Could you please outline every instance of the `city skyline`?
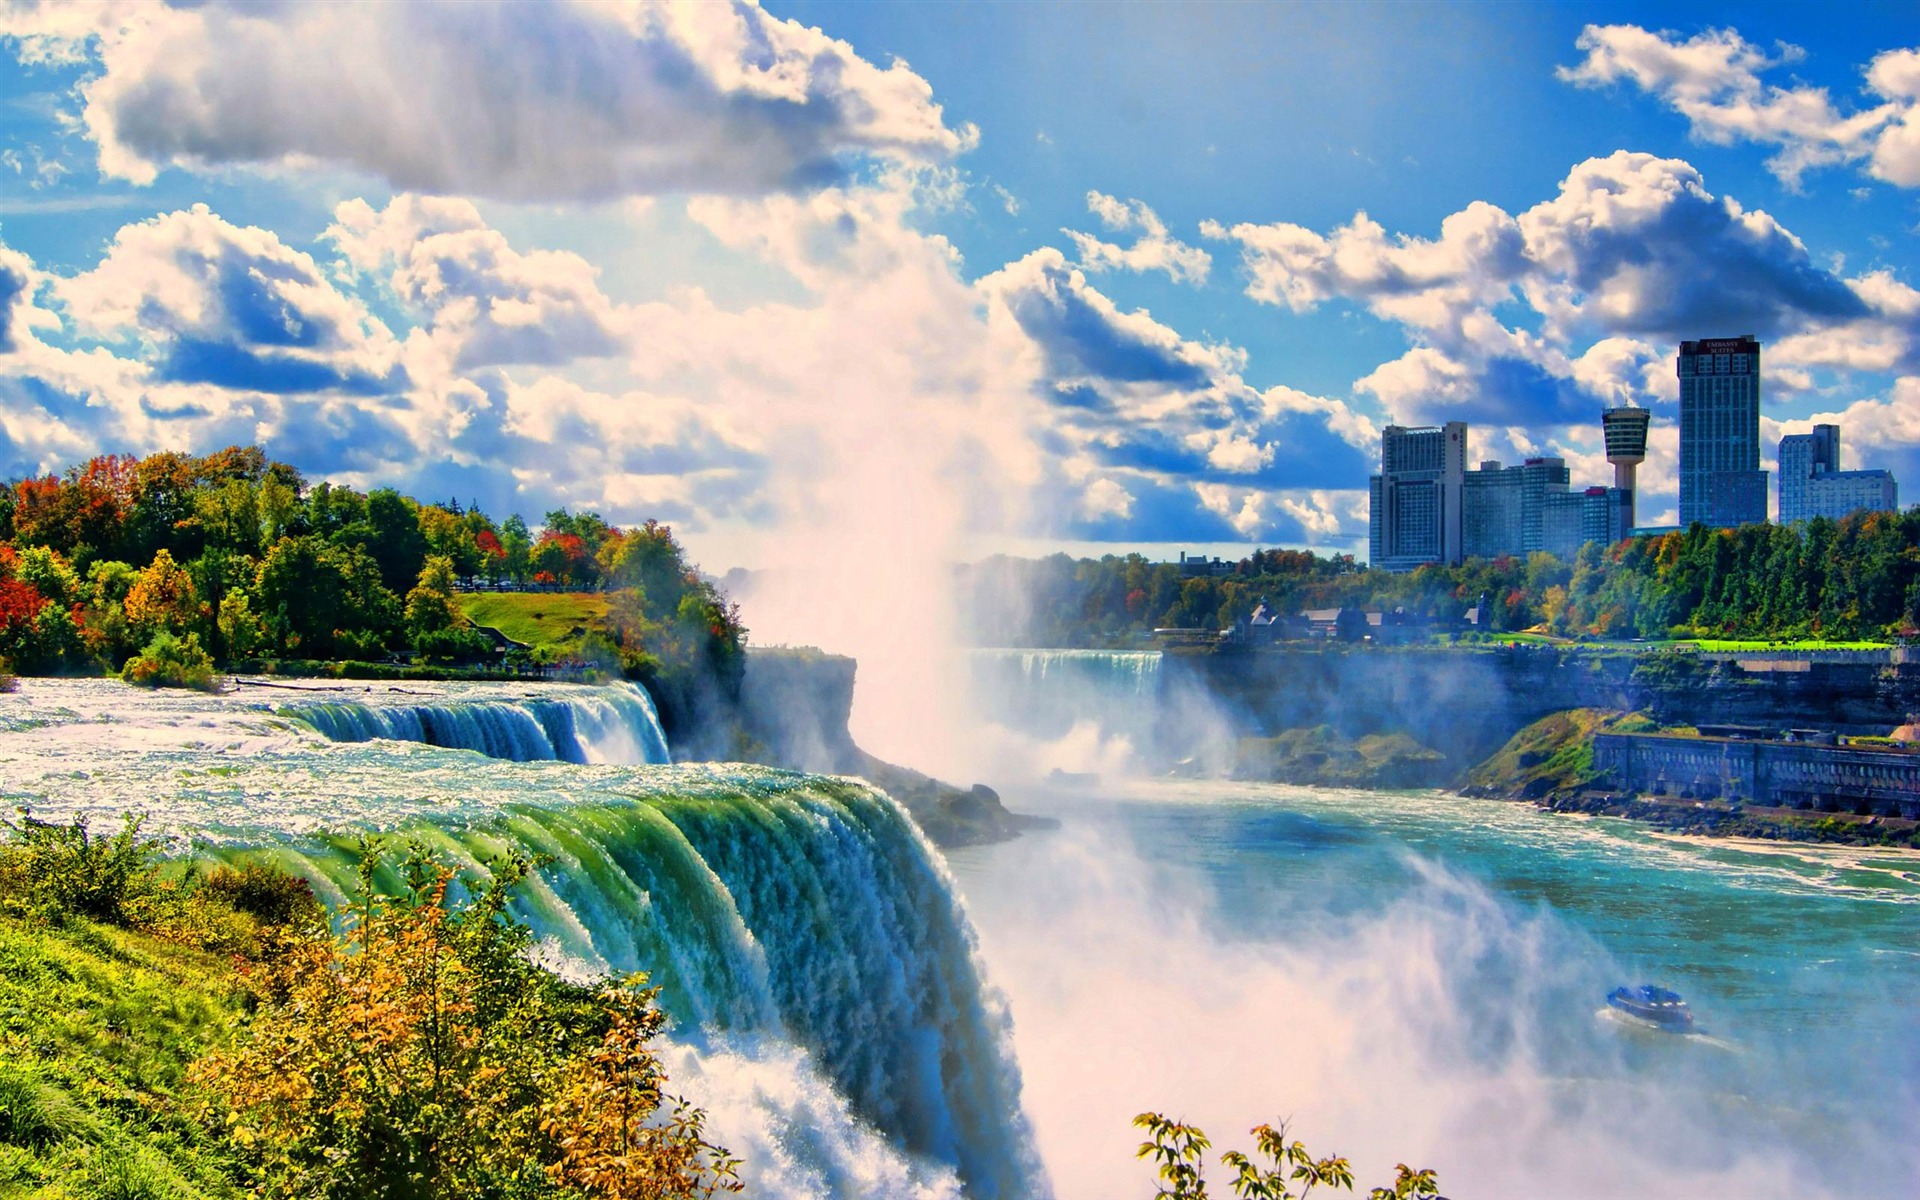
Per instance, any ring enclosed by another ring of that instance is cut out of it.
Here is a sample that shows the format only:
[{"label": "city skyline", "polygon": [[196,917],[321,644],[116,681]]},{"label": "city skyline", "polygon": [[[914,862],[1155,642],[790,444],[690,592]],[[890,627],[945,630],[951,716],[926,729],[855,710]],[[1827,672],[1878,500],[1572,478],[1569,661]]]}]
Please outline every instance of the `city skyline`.
[{"label": "city skyline", "polygon": [[[1821,20],[1785,4],[1657,22],[1640,6],[1000,6],[972,11],[806,2],[672,7],[201,5],[180,8],[23,4],[4,14],[0,191],[6,351],[0,351],[0,466],[13,475],[56,468],[91,451],[207,450],[256,440],[318,478],[379,479],[533,516],[559,505],[672,522],[711,570],[821,556],[830,544],[931,544],[941,561],[999,550],[1278,545],[1364,550],[1369,466],[1384,425],[1470,421],[1486,458],[1563,457],[1579,481],[1606,477],[1594,410],[1631,400],[1656,412],[1638,520],[1658,524],[1678,512],[1671,344],[1704,331],[1754,332],[1770,346],[1760,467],[1782,435],[1838,421],[1861,464],[1909,475],[1920,465],[1920,303],[1913,255],[1919,181],[1910,23]],[[361,87],[339,88],[328,63],[362,63]]]},{"label": "city skyline", "polygon": [[[1613,485],[1574,485],[1564,457],[1530,456],[1514,467],[1489,459],[1468,471],[1470,425],[1456,420],[1438,428],[1389,425],[1381,432],[1380,471],[1369,478],[1369,564],[1389,570],[1545,551],[1567,559],[1588,541],[1608,546],[1633,533],[1666,531],[1636,521],[1638,475],[1654,424],[1650,411],[1631,404],[1603,409],[1600,423]],[[1678,476],[1682,524],[1724,528],[1775,521],[1783,526],[1819,516],[1837,520],[1858,511],[1897,509],[1897,481],[1886,469],[1842,470],[1838,424],[1819,423],[1807,434],[1787,434],[1778,442],[1779,499],[1770,515],[1767,471],[1761,468],[1762,341],[1751,335],[1681,340],[1674,360],[1680,391]]]}]

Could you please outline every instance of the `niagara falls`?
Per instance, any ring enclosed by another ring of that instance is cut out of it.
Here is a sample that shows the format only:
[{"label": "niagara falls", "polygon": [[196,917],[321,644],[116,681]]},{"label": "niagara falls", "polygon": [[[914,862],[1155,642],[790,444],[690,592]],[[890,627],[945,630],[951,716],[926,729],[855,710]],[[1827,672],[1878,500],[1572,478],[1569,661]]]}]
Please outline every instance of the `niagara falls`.
[{"label": "niagara falls", "polygon": [[867,0],[0,0],[0,1200],[1324,1200],[1881,1200],[1920,1192],[1920,509],[1900,488],[1920,476],[1920,22],[1896,0],[1715,10],[1607,0],[1345,5],[1309,0]]}]

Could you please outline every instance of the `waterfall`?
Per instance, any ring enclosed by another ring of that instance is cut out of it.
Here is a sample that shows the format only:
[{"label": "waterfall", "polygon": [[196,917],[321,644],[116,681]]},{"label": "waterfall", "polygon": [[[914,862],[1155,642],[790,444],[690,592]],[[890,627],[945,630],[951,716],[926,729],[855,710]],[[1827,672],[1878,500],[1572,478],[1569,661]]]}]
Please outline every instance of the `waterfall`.
[{"label": "waterfall", "polygon": [[[1085,743],[1112,767],[1130,763],[1135,757],[1153,757],[1164,703],[1161,653],[1078,650],[983,649],[970,652],[969,662],[975,712],[1030,745]],[[1059,755],[1037,750],[1034,759],[1060,766]],[[1093,762],[1071,763],[1083,769]]]},{"label": "waterfall", "polygon": [[[1023,1117],[1005,1007],[983,983],[974,936],[943,867],[903,810],[888,797],[856,781],[729,765],[675,768],[670,779],[610,780],[574,805],[506,803],[491,820],[414,820],[400,829],[476,872],[511,848],[544,858],[517,906],[553,960],[586,973],[648,971],[676,1023],[675,1040],[700,1062],[731,1062],[743,1053],[767,1069],[751,1047],[798,1047],[851,1113],[918,1158],[950,1168],[971,1200],[1011,1200],[1048,1194]],[[323,896],[336,903],[355,877],[356,840],[342,835],[278,840],[272,847],[220,851],[222,858],[265,857],[314,881]],[[952,1194],[924,1178],[855,1189],[845,1181],[863,1174],[850,1163],[812,1167],[821,1179],[840,1178],[822,1195]],[[812,1138],[825,1118],[812,1113],[792,1130]],[[816,1146],[813,1157],[840,1152]]]},{"label": "waterfall", "polygon": [[580,978],[648,971],[674,1024],[662,1051],[677,1091],[708,1110],[712,1136],[740,1155],[751,1194],[798,1200],[1041,1200],[1051,1192],[1025,1123],[1006,1007],[985,980],[971,927],[941,860],[896,802],[863,783],[741,764],[646,765],[666,751],[645,692],[626,686],[416,684],[407,692],[358,686],[301,694],[151,692],[110,680],[29,680],[11,703],[33,718],[0,723],[0,794],[31,799],[35,815],[58,821],[86,815],[106,830],[132,810],[184,851],[225,861],[270,861],[304,876],[335,907],[355,885],[361,836],[374,831],[422,841],[475,876],[513,850],[539,862],[515,901],[515,913],[535,930],[543,961]]},{"label": "waterfall", "polygon": [[515,699],[481,698],[438,698],[432,702],[325,702],[285,707],[281,714],[304,722],[334,742],[359,742],[386,739],[477,751],[489,757],[521,762],[554,760],[578,763],[662,764],[670,761],[666,740],[650,696],[637,684],[622,682],[613,685],[572,689],[564,695],[547,695]]}]

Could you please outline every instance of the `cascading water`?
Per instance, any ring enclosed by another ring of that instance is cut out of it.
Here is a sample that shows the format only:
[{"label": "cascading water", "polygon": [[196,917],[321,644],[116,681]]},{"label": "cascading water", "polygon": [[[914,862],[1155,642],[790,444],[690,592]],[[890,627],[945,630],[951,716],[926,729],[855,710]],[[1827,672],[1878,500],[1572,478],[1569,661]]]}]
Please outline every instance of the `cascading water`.
[{"label": "cascading water", "polygon": [[105,826],[130,809],[217,859],[268,858],[309,878],[335,901],[354,880],[362,834],[385,831],[420,840],[477,872],[511,850],[543,859],[516,907],[556,966],[583,974],[648,971],[676,1021],[668,1057],[676,1086],[709,1110],[711,1133],[743,1157],[754,1193],[782,1197],[1012,1200],[1049,1194],[1022,1112],[1005,1008],[983,981],[972,932],[945,870],[898,804],[864,784],[744,765],[630,766],[577,761],[653,744],[632,724],[620,742],[610,724],[641,712],[625,691],[548,689],[530,696],[471,686],[273,709],[238,698],[143,693],[117,684],[29,682],[0,719],[0,792],[52,818],[87,813]]},{"label": "cascading water", "polygon": [[415,742],[447,748],[474,750],[489,757],[520,761],[555,760],[578,763],[668,763],[671,759],[655,707],[644,689],[629,682],[576,690],[570,694],[504,699],[458,699],[424,703],[387,700],[296,704],[282,708],[283,714],[302,720],[334,742],[362,742],[379,739]]},{"label": "cascading water", "polygon": [[1013,749],[996,757],[1009,760],[1005,765],[1041,772],[1047,768],[1112,771],[1130,769],[1155,756],[1163,704],[1162,654],[1155,652],[983,649],[968,654],[974,709],[1000,740],[1015,744]]}]

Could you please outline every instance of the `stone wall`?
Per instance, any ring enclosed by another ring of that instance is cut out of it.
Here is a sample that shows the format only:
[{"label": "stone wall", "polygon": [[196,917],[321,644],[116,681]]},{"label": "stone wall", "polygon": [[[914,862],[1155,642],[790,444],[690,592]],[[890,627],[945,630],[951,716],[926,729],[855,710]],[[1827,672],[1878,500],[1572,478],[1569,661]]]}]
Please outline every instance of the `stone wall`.
[{"label": "stone wall", "polygon": [[1735,801],[1756,805],[1920,819],[1920,754],[1895,750],[1785,742],[1643,734],[1599,734],[1594,737],[1594,763],[1603,784],[1623,791]]}]

